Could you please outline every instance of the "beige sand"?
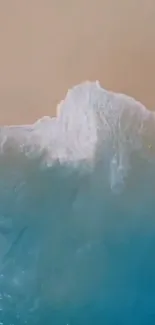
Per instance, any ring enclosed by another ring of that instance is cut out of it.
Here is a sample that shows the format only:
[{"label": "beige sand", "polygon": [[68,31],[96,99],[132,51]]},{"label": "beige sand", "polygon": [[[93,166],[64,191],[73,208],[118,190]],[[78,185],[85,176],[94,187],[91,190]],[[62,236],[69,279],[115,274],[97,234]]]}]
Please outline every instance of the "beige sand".
[{"label": "beige sand", "polygon": [[31,0],[6,0],[0,2],[0,124],[29,123],[44,115],[55,115],[56,104],[65,96],[67,89],[73,85],[85,80],[100,80],[105,88],[126,93],[135,97],[150,108],[155,108],[155,0],[149,0]]}]

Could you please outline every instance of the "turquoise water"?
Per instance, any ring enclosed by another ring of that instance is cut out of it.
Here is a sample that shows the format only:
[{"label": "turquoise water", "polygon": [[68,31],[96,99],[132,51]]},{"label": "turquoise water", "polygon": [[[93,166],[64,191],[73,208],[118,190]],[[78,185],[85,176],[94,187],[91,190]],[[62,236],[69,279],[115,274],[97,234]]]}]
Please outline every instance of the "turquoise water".
[{"label": "turquoise water", "polygon": [[71,90],[58,109],[58,117],[54,119],[44,118],[31,126],[5,127],[0,130],[1,147],[0,172],[0,324],[7,325],[94,325],[155,324],[155,183],[155,117],[140,104],[125,96],[113,94],[102,89],[98,83],[85,83]]}]

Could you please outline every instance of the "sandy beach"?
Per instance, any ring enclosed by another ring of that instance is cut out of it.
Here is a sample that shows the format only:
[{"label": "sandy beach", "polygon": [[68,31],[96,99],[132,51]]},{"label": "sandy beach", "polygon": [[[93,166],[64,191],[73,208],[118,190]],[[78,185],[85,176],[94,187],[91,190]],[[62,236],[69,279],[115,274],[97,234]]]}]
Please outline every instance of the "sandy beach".
[{"label": "sandy beach", "polygon": [[154,35],[155,29],[155,0],[67,0],[63,1],[57,0],[6,0],[0,2],[0,42],[1,46],[0,55],[0,124],[13,124],[30,123],[45,115],[55,115],[56,106],[64,97],[68,89],[74,85],[86,80],[99,80],[104,88],[125,93],[134,97],[142,102],[150,109],[155,108],[155,39]]}]

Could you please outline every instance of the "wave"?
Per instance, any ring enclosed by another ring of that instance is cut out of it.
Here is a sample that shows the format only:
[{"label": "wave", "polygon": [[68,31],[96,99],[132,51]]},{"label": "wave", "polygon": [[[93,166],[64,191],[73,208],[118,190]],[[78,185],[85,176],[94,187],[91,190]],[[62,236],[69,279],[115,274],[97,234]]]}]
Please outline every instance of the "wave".
[{"label": "wave", "polygon": [[47,324],[59,325],[66,324],[87,325],[114,324],[154,324],[155,296],[154,260],[155,232],[154,212],[155,208],[154,194],[155,190],[155,113],[148,110],[140,103],[129,97],[104,90],[98,83],[85,82],[68,91],[66,98],[59,104],[56,118],[44,117],[32,125],[14,126],[5,126],[0,129],[0,320],[3,325],[20,324],[38,325]]},{"label": "wave", "polygon": [[85,82],[69,90],[65,99],[58,105],[57,112],[57,117],[52,118],[45,116],[32,125],[14,126],[6,126],[1,128],[0,133],[0,142],[1,154],[12,149],[21,152],[25,152],[28,156],[36,154],[40,154],[44,153],[45,163],[52,165],[58,160],[60,164],[67,163],[77,164],[83,162],[91,165],[109,155],[109,162],[111,166],[110,180],[113,188],[114,183],[125,175],[129,167],[130,156],[136,151],[141,151],[141,154],[148,159],[154,159],[155,150],[154,147],[155,134],[154,130],[155,122],[155,113],[148,110],[139,102],[135,101],[134,99],[122,94],[117,94],[103,89],[98,82]]}]

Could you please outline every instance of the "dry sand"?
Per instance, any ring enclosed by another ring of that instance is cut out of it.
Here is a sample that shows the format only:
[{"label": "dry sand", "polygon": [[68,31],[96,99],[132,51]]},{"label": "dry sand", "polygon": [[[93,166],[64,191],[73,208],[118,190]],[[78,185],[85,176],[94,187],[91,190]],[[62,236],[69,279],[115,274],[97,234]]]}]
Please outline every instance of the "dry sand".
[{"label": "dry sand", "polygon": [[44,115],[54,115],[57,103],[64,97],[68,88],[85,80],[100,80],[103,87],[131,95],[142,101],[148,108],[155,108],[155,0],[149,0],[32,0],[0,0],[0,124],[29,123]]}]

